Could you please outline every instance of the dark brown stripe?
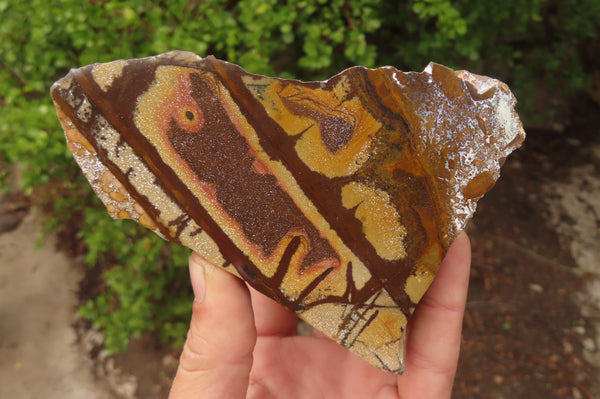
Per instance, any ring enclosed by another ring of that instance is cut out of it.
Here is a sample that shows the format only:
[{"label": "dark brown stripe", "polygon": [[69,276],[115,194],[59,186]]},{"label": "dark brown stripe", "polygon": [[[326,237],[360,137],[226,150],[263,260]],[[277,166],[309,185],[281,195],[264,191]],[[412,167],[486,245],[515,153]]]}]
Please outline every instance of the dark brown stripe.
[{"label": "dark brown stripe", "polygon": [[354,338],[349,344],[344,342],[341,343],[345,346],[352,347],[358,339],[362,333],[375,319],[378,316],[379,312],[377,309],[362,326],[360,330],[357,333]]},{"label": "dark brown stripe", "polygon": [[[157,226],[162,235],[170,241],[180,243],[178,239],[172,237],[168,228],[156,221],[160,211],[149,202],[145,200],[145,196],[141,195],[137,191],[129,182],[127,175],[130,171],[124,173],[109,159],[107,154],[103,147],[98,144],[96,137],[90,134],[91,127],[96,120],[94,112],[92,115],[91,122],[86,123],[82,121],[75,115],[74,111],[63,99],[59,94],[60,90],[53,91],[53,96],[54,100],[65,114],[77,128],[77,129],[96,150],[98,158],[102,163],[125,188],[126,190],[153,220]],[[86,96],[95,112],[97,107],[94,101],[88,96]],[[76,72],[72,70],[71,74]],[[71,86],[71,92],[74,86]]]},{"label": "dark brown stripe", "polygon": [[[406,304],[410,302],[404,290],[404,283],[414,268],[414,262],[406,259],[394,261],[386,261],[378,256],[373,246],[368,241],[362,231],[362,223],[354,217],[354,209],[347,210],[336,200],[341,197],[341,187],[350,181],[352,177],[329,179],[309,169],[300,159],[293,148],[298,137],[291,137],[274,121],[270,118],[263,107],[248,90],[241,79],[243,75],[254,76],[245,72],[238,67],[212,59],[209,67],[216,72],[223,84],[228,88],[241,111],[257,133],[262,147],[270,158],[282,161],[294,176],[305,194],[317,208],[322,216],[338,234],[346,246],[351,249],[378,278],[398,304],[407,309]],[[363,79],[362,74],[358,73],[359,68],[354,68],[350,79]],[[319,83],[310,83],[292,82],[296,84],[317,87]],[[390,279],[390,272],[394,273],[393,284],[385,283]],[[328,82],[329,88],[336,83],[335,77]]]},{"label": "dark brown stripe", "polygon": [[[148,88],[154,77],[154,70],[149,74],[147,64],[142,64],[143,60],[130,61],[138,64],[133,74],[136,78],[135,87],[128,87],[129,81],[122,82],[125,78],[119,79],[113,83],[113,87],[122,85],[122,91],[117,93],[117,98],[106,98],[91,76],[91,67],[86,67],[72,72],[74,78],[88,95],[99,91],[100,95],[89,99],[96,111],[101,113],[118,132],[127,132],[125,139],[148,169],[154,173],[166,193],[210,235],[219,247],[224,256],[232,262],[236,268],[242,265],[252,264],[247,256],[243,254],[231,240],[211,218],[193,194],[169,166],[163,162],[158,152],[137,129],[133,121],[133,115],[137,98],[142,93]],[[158,215],[156,208],[145,196],[141,195],[122,173],[118,167],[110,162],[104,153],[101,160],[121,182],[138,203],[144,208],[155,221]],[[82,133],[86,133],[88,139],[95,148],[99,150],[96,139],[88,133],[90,126],[79,126]],[[169,229],[157,223],[164,235],[170,237]],[[127,77],[132,75],[124,71],[123,76]],[[118,117],[124,114],[129,118]],[[75,116],[72,118],[81,124]]]}]

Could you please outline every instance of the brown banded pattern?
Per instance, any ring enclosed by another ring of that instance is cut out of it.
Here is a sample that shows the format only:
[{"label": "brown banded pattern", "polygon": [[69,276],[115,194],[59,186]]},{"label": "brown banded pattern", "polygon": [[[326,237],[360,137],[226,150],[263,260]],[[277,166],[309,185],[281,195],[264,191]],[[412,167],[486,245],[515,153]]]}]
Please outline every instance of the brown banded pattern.
[{"label": "brown banded pattern", "polygon": [[496,182],[502,160],[521,143],[525,135],[514,109],[515,99],[502,82],[433,64],[421,73],[402,73],[391,67],[372,70],[361,67],[351,68],[323,82],[301,82],[253,75],[230,63],[179,51],[153,57],[91,65],[72,71],[52,87],[52,95],[72,153],[112,217],[133,219],[171,241],[188,246],[247,281],[257,289],[295,312],[303,319],[377,367],[399,373],[403,370],[405,325],[434,276],[449,245],[475,210],[475,202]]}]

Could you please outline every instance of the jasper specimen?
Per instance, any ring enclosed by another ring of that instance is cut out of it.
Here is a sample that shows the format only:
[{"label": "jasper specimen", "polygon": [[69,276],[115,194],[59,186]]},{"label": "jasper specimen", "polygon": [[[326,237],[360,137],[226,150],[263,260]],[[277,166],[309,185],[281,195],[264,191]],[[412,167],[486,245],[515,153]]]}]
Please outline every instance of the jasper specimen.
[{"label": "jasper specimen", "polygon": [[351,68],[324,82],[301,82],[254,75],[224,61],[177,51],[153,57],[91,65],[73,71],[52,86],[52,95],[72,153],[91,184],[114,218],[131,218],[169,240],[190,247],[209,260],[244,278],[250,285],[297,313],[301,318],[379,368],[399,373],[403,371],[404,337],[407,321],[432,281],[447,248],[474,212],[476,201],[494,185],[505,157],[522,143],[525,134],[514,110],[515,101],[507,86],[498,81],[430,63],[423,73],[403,73],[389,66],[377,69]]}]

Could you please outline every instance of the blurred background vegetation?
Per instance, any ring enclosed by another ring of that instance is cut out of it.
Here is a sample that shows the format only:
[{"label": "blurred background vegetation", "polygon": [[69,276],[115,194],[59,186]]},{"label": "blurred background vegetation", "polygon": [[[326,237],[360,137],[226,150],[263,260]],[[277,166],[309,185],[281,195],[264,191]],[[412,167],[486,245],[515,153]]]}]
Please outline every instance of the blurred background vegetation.
[{"label": "blurred background vegetation", "polygon": [[86,294],[90,296],[79,312],[106,333],[105,345],[110,353],[126,348],[130,339],[149,331],[178,346],[185,335],[192,291],[187,288],[187,250],[167,243],[130,221],[112,221],[79,171],[65,145],[64,138],[48,93],[50,85],[72,68],[91,63],[147,56],[175,49],[190,50],[202,56],[213,54],[255,73],[314,80],[330,77],[344,68],[357,64],[373,67],[389,64],[403,70],[422,70],[429,61],[496,77],[508,83],[519,100],[519,110],[527,125],[552,129],[558,121],[561,107],[577,96],[589,96],[599,103],[599,56],[600,3],[596,0],[506,0],[501,2],[461,0],[289,0],[117,1],[33,0],[0,2],[0,182],[6,189],[8,173],[18,167],[21,188],[44,213],[47,227],[82,241],[79,247],[89,265],[96,268],[99,282]]}]

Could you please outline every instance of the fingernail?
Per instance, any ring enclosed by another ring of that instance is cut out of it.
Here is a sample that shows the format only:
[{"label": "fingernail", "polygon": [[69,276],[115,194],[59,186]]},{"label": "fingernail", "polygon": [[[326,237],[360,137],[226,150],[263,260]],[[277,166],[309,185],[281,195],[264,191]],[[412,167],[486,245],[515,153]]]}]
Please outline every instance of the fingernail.
[{"label": "fingernail", "polygon": [[195,253],[190,257],[189,264],[190,262],[190,274],[192,285],[193,290],[196,302],[200,303],[204,301],[206,288],[206,283],[204,261],[200,256]]}]

